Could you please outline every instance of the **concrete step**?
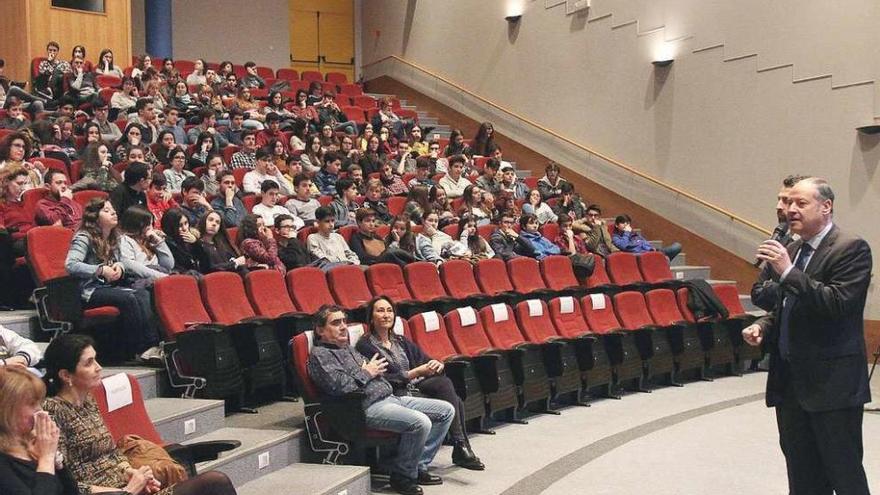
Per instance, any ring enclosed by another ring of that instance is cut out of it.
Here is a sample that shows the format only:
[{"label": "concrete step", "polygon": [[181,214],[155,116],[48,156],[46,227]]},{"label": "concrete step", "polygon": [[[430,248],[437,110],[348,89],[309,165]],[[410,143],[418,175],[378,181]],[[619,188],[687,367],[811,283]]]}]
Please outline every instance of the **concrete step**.
[{"label": "concrete step", "polygon": [[303,450],[302,443],[305,437],[304,429],[296,429],[291,431],[250,429],[244,428],[220,428],[204,435],[182,442],[186,444],[204,441],[233,439],[241,442],[241,447],[222,453],[218,459],[197,464],[197,472],[216,470],[221,471],[229,477],[235,486],[241,486],[251,481],[279,470],[300,461]]},{"label": "concrete step", "polygon": [[172,391],[167,379],[167,372],[163,369],[159,369],[143,367],[113,367],[104,367],[102,371],[102,376],[105,377],[120,373],[125,373],[132,375],[136,378],[141,389],[143,399],[146,401],[158,397],[167,397],[171,395]]},{"label": "concrete step", "polygon": [[655,249],[659,249],[664,246],[662,240],[650,240],[649,242]]},{"label": "concrete step", "polygon": [[370,477],[369,468],[361,466],[341,466],[314,464],[296,463],[237,487],[237,494],[242,495],[294,495],[302,494],[325,495],[368,495],[370,491]]},{"label": "concrete step", "polygon": [[167,398],[154,398],[145,401],[145,407],[150,418],[163,440],[170,443],[179,443],[195,438],[212,431],[222,428],[225,424],[224,401],[218,400]]},{"label": "concrete step", "polygon": [[706,282],[710,284],[711,285],[736,285],[736,281],[731,280],[715,279],[706,279]]},{"label": "concrete step", "polygon": [[435,117],[425,116],[423,117],[421,111],[420,113],[419,120],[419,124],[424,127],[435,127],[439,124],[439,120]]},{"label": "concrete step", "polygon": [[24,337],[34,341],[48,341],[51,335],[40,330],[36,311],[32,309],[20,310],[0,312],[0,324]]},{"label": "concrete step", "polygon": [[676,279],[680,280],[701,279],[709,279],[711,270],[710,266],[693,266],[685,265],[683,266],[677,266],[671,267],[671,270]]},{"label": "concrete step", "polygon": [[687,265],[686,260],[686,253],[682,252],[677,255],[672,261],[671,259],[670,266],[672,267],[685,266]]}]

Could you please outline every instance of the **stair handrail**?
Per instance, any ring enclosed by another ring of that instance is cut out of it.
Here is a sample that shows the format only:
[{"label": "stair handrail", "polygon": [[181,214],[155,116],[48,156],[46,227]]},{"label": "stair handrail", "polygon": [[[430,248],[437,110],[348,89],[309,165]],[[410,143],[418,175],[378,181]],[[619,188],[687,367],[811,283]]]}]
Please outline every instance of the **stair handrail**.
[{"label": "stair handrail", "polygon": [[763,234],[769,236],[771,231],[728,210],[705,200],[685,190],[667,183],[620,161],[579,143],[563,135],[488,99],[429,69],[395,55],[391,54],[360,66],[362,70],[390,59],[393,59],[429,75],[463,92],[537,129],[569,144],[581,150],[598,157],[632,174],[710,209]]}]

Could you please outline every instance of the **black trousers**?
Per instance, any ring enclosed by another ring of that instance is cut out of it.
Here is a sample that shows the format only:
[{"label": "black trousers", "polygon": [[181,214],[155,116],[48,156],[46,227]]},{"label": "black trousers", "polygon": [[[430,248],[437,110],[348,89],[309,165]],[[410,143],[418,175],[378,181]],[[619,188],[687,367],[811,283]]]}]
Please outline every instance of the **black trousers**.
[{"label": "black trousers", "polygon": [[124,339],[126,357],[141,353],[153,346],[158,345],[160,338],[153,317],[152,300],[150,292],[145,289],[133,289],[113,287],[103,287],[95,289],[86,305],[88,308],[103,306],[113,306],[119,309]]},{"label": "black trousers", "polygon": [[425,379],[418,383],[417,387],[420,393],[429,398],[437,399],[446,401],[453,405],[455,409],[455,416],[449,428],[449,434],[453,441],[459,442],[466,440],[465,426],[464,421],[464,406],[462,400],[456,393],[452,382],[448,377],[441,375],[436,375]]},{"label": "black trousers", "polygon": [[781,447],[786,461],[790,495],[831,495],[833,491],[838,495],[868,495],[869,491],[865,472],[862,465],[863,451],[862,429],[863,406],[820,412],[804,411],[795,398],[790,380],[782,404],[776,407],[777,422]]}]

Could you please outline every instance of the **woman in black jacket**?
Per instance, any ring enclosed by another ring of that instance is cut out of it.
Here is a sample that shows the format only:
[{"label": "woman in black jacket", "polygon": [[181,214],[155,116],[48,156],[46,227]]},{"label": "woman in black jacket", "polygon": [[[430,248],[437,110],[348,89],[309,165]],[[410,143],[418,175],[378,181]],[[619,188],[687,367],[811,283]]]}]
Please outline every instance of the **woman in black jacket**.
[{"label": "woman in black jacket", "polygon": [[396,311],[392,301],[386,296],[377,296],[368,303],[367,310],[369,321],[367,332],[356,344],[356,349],[365,356],[371,357],[378,354],[387,360],[388,366],[383,376],[394,388],[394,393],[400,395],[414,391],[428,397],[447,401],[455,407],[456,416],[448,432],[454,443],[452,458],[454,464],[472,470],[482,470],[486,467],[473,452],[468,441],[465,428],[463,403],[456,393],[450,379],[442,374],[443,364],[436,360],[431,359],[414,343],[404,336],[395,333]]},{"label": "woman in black jacket", "polygon": [[172,208],[163,215],[161,222],[162,229],[166,236],[166,243],[174,258],[173,273],[186,273],[199,272],[199,259],[202,255],[202,246],[197,235],[191,229],[187,218],[179,208]]}]

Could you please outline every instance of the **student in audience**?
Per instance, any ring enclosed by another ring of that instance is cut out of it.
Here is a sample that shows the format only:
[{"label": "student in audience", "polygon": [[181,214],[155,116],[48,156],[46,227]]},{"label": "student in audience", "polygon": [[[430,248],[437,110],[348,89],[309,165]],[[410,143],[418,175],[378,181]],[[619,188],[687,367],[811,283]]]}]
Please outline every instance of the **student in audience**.
[{"label": "student in audience", "polygon": [[150,168],[146,163],[140,162],[133,162],[128,165],[125,170],[124,181],[115,188],[109,195],[109,199],[113,206],[114,211],[123,212],[131,206],[141,206],[146,207],[147,203],[146,196],[146,191],[149,187],[151,181]]},{"label": "student in audience", "polygon": [[[145,83],[143,94],[147,97],[153,100],[155,110],[160,113],[166,113],[169,108],[171,108],[163,91],[162,82],[155,78]],[[182,138],[179,142],[185,142]]]},{"label": "student in audience", "polygon": [[86,189],[95,189],[109,192],[117,188],[122,181],[122,174],[115,169],[110,159],[110,154],[109,147],[103,142],[101,143],[91,143],[84,149],[83,159],[81,170],[82,178],[71,187],[75,191]]},{"label": "student in audience", "polygon": [[197,112],[199,124],[193,127],[187,131],[187,142],[194,144],[201,144],[203,137],[203,133],[207,133],[211,136],[213,143],[213,149],[219,151],[226,147],[229,143],[223,134],[217,131],[216,126],[216,116],[213,109],[209,108],[203,108]]},{"label": "student in audience", "polygon": [[460,218],[468,216],[479,225],[485,225],[491,222],[491,211],[486,211],[483,207],[483,191],[477,186],[471,185],[466,188],[462,197],[463,201],[461,207],[457,213]]},{"label": "student in audience", "polygon": [[85,123],[82,129],[82,135],[85,139],[84,142],[77,140],[77,156],[79,159],[83,159],[85,149],[88,144],[102,142],[100,128],[97,123],[91,121],[86,123]]},{"label": "student in audience", "polygon": [[0,440],[0,493],[11,495],[75,495],[79,491],[67,467],[57,462],[59,442],[59,430],[56,424],[42,408],[41,404],[45,397],[45,385],[36,375],[20,366],[0,366]]},{"label": "student in audience", "polygon": [[123,77],[122,90],[114,93],[109,102],[110,106],[114,111],[114,115],[123,118],[127,118],[128,114],[135,111],[137,100],[140,95],[134,79],[130,77]]},{"label": "student in audience", "polygon": [[270,227],[265,224],[263,217],[250,213],[243,218],[238,230],[237,243],[241,253],[245,256],[247,269],[274,269],[283,274],[286,273],[285,265],[278,255],[278,248]]},{"label": "student in audience", "polygon": [[497,177],[500,164],[497,160],[490,158],[484,165],[483,174],[475,180],[475,184],[485,191],[495,194],[501,191],[501,184]]},{"label": "student in audience", "polygon": [[373,173],[379,172],[384,161],[385,155],[380,146],[380,138],[376,135],[371,135],[367,142],[367,146],[359,162],[359,164],[364,174],[368,176]]},{"label": "student in audience", "polygon": [[138,99],[136,107],[137,115],[129,119],[130,122],[142,125],[142,142],[148,145],[156,142],[158,131],[159,121],[155,109],[155,105],[152,99],[148,97],[142,97]]},{"label": "student in audience", "polygon": [[323,99],[323,88],[321,82],[317,81],[312,81],[309,85],[308,90],[307,105],[316,105],[320,103]]},{"label": "student in audience", "polygon": [[[108,75],[114,76],[121,79],[125,77],[121,68],[114,64],[113,52],[109,49],[104,48],[100,53],[98,62],[94,69],[97,74]],[[83,58],[85,55],[83,52]]]},{"label": "student in audience", "polygon": [[[252,209],[252,213],[263,218],[264,224],[273,225],[275,217],[284,214],[290,214],[291,210],[277,203],[280,195],[278,183],[271,179],[266,179],[261,186],[260,202],[255,205]],[[296,216],[297,230],[304,226],[303,220]]]},{"label": "student in audience", "polygon": [[[427,469],[437,452],[455,416],[455,407],[446,401],[406,395],[393,395],[394,388],[384,377],[389,362],[384,358],[376,354],[368,361],[351,346],[344,309],[333,304],[320,307],[315,317],[316,323],[315,342],[308,364],[309,376],[324,395],[339,396],[358,391],[365,393],[362,405],[368,427],[399,432],[400,439],[397,446],[397,454],[391,464],[391,487],[399,493],[407,495],[422,495],[422,490],[418,483],[435,485],[442,484],[442,478],[429,473]],[[442,369],[434,364],[426,365],[432,375],[439,374]],[[381,325],[393,327],[394,317],[390,311],[391,325]],[[388,315],[382,314],[381,319],[386,320]]]},{"label": "student in audience", "polygon": [[225,224],[220,214],[215,211],[210,211],[199,220],[197,230],[200,234],[199,240],[200,248],[196,253],[200,270],[204,273],[210,273],[220,271],[236,271],[245,267],[246,261],[245,257],[240,254],[234,244],[230,241]]},{"label": "student in audience", "polygon": [[74,122],[71,118],[65,117],[60,118],[56,119],[55,123],[59,128],[61,134],[59,138],[55,140],[55,144],[68,159],[77,159],[76,138],[74,134]]},{"label": "student in audience", "polygon": [[501,166],[502,179],[500,185],[501,191],[511,193],[516,200],[528,199],[527,198],[529,191],[528,186],[517,178],[516,173],[512,166],[508,164]]},{"label": "student in audience", "polygon": [[198,86],[206,84],[207,80],[205,75],[206,65],[205,61],[202,59],[195,59],[193,66],[193,70],[187,77],[185,81],[187,85]]},{"label": "student in audience", "polygon": [[267,150],[261,148],[256,151],[256,160],[254,169],[245,174],[243,180],[243,189],[245,193],[260,193],[262,185],[266,180],[274,180],[282,193],[286,195],[294,194],[294,187],[273,164],[271,153]]},{"label": "student in audience", "polygon": [[208,156],[218,153],[214,143],[214,139],[210,133],[206,132],[199,133],[199,135],[193,148],[194,148],[189,160],[185,163],[186,167],[190,170],[201,167],[206,166],[207,162]]},{"label": "student in audience", "polygon": [[392,99],[389,97],[385,97],[380,102],[379,110],[371,122],[374,128],[385,126],[390,129],[396,138],[401,138],[405,137],[407,130],[413,123],[412,119],[405,119],[398,116],[393,110]]},{"label": "student in audience", "polygon": [[162,64],[162,68],[159,75],[163,75],[166,81],[176,81],[180,77],[179,72],[174,66],[174,60],[169,57],[163,59]]},{"label": "student in audience", "polygon": [[232,495],[236,493],[231,481],[223,474],[215,471],[203,473],[170,487],[162,487],[148,466],[133,468],[123,453],[119,450],[104,422],[93,395],[93,389],[102,382],[102,368],[97,360],[93,340],[86,335],[68,334],[56,338],[46,350],[45,361],[47,372],[44,378],[49,397],[42,406],[59,427],[58,449],[76,482],[78,493],[98,493],[104,491],[122,490],[133,495],[151,494],[163,489],[162,494],[188,495]]},{"label": "student in audience", "polygon": [[217,195],[210,203],[213,210],[217,212],[223,219],[224,224],[231,227],[237,227],[244,216],[247,213],[236,184],[234,175],[231,170],[222,170],[217,176],[219,187]]},{"label": "student in audience", "polygon": [[[164,112],[164,123],[161,128],[161,132],[169,132],[173,135],[175,144],[182,144],[187,142],[186,133],[184,126],[184,121],[180,117],[181,111],[177,108],[169,105]],[[161,133],[158,141],[161,142]]]},{"label": "student in audience", "polygon": [[449,143],[443,151],[443,156],[450,157],[457,155],[463,155],[469,159],[473,154],[471,148],[465,143],[465,139],[460,129],[455,128],[450,131]]},{"label": "student in audience", "polygon": [[174,258],[165,241],[165,233],[153,227],[153,218],[149,211],[141,207],[131,207],[123,213],[120,223],[121,230],[125,234],[120,237],[119,243],[120,259],[126,268],[126,280],[132,283],[134,287],[150,287],[154,281],[166,276],[174,268]]},{"label": "student in audience", "polygon": [[598,205],[592,204],[587,208],[585,221],[581,222],[575,222],[574,227],[582,226],[586,230],[587,244],[587,248],[592,252],[600,255],[604,257],[619,250],[615,245],[605,223],[601,217],[601,210]]},{"label": "student in audience", "polygon": [[32,152],[31,139],[23,132],[13,132],[5,137],[0,143],[0,174],[7,174],[20,169],[25,170],[27,178],[27,188],[37,187],[42,185],[42,178],[41,174],[45,172],[45,168],[37,159],[32,162],[28,160]]},{"label": "student in audience", "polygon": [[514,216],[508,211],[500,213],[500,226],[490,236],[489,244],[496,255],[506,262],[514,257],[521,256],[536,257],[536,253],[532,243],[525,239],[517,233],[514,227],[516,221]]},{"label": "student in audience", "polygon": [[191,224],[196,223],[206,212],[213,210],[204,193],[204,185],[200,179],[193,176],[185,179],[181,185],[182,202],[180,208]]},{"label": "student in audience", "polygon": [[487,218],[491,220],[498,218],[498,210],[496,204],[496,199],[493,193],[487,191],[483,191],[482,196],[481,210],[486,213]]},{"label": "student in audience", "polygon": [[591,252],[588,248],[587,240],[585,240],[588,235],[582,232],[578,232],[573,229],[573,222],[567,215],[559,218],[559,233],[554,242],[560,250],[560,254],[568,256],[575,254],[587,255]]},{"label": "student in audience", "polygon": [[307,239],[307,245],[309,250],[315,257],[319,259],[323,258],[330,262],[348,264],[360,265],[360,261],[358,257],[349,247],[345,240],[340,234],[333,232],[334,228],[335,219],[333,215],[333,211],[330,207],[324,206],[315,211],[317,232],[310,234]]},{"label": "student in audience", "polygon": [[355,224],[356,220],[355,213],[359,207],[356,199],[358,195],[358,191],[356,186],[350,178],[344,178],[336,182],[336,197],[329,205],[333,211],[336,219],[336,226],[337,228]]},{"label": "student in audience", "polygon": [[126,286],[124,277],[129,271],[138,269],[121,256],[122,233],[117,227],[117,214],[111,202],[100,198],[94,198],[84,209],[81,226],[72,239],[65,263],[67,273],[80,281],[80,288],[85,307],[113,306],[118,308],[121,320],[118,326],[123,332],[121,338],[126,356],[134,355],[145,361],[159,357],[159,335],[152,320],[153,314],[151,295],[146,289]]},{"label": "student in audience", "polygon": [[629,215],[624,214],[616,217],[612,240],[613,244],[621,251],[632,253],[641,253],[659,250],[665,254],[669,260],[673,259],[681,252],[682,248],[681,244],[677,242],[667,246],[656,249],[641,235],[633,231],[632,226],[632,221]]},{"label": "student in audience", "polygon": [[416,258],[421,261],[428,261],[437,264],[442,263],[445,258],[444,253],[449,253],[451,245],[454,244],[454,240],[448,235],[439,229],[439,217],[437,213],[433,211],[426,211],[423,215],[422,221],[423,229],[416,237]]},{"label": "student in audience", "polygon": [[324,92],[322,102],[315,105],[319,116],[319,124],[322,126],[330,125],[333,131],[343,131],[347,134],[352,135],[357,135],[357,124],[349,119],[347,115],[342,111],[336,102],[336,95],[334,90]]},{"label": "student in audience", "polygon": [[46,172],[44,179],[45,186],[50,194],[37,202],[35,209],[35,220],[37,225],[57,225],[73,230],[78,229],[82,216],[82,206],[73,199],[73,194],[66,175],[59,170],[51,169]]},{"label": "student in audience", "polygon": [[275,139],[266,145],[266,148],[272,152],[272,160],[276,167],[288,180],[292,180],[292,178],[289,174],[288,163],[289,159],[289,155],[286,150],[286,149],[281,140]]},{"label": "student in audience", "polygon": [[428,154],[428,143],[424,140],[422,127],[416,124],[411,127],[409,132],[408,139],[411,151],[420,157]]},{"label": "student in audience", "polygon": [[378,263],[393,263],[402,267],[406,264],[415,261],[414,257],[410,254],[397,248],[387,246],[384,240],[376,235],[376,215],[374,211],[368,208],[361,208],[356,211],[356,220],[358,229],[352,236],[349,242],[351,249],[358,257],[362,265],[368,266]]},{"label": "student in audience", "polygon": [[379,145],[380,153],[384,158],[381,163],[384,163],[385,159],[393,157],[395,155],[397,147],[396,145],[397,137],[392,135],[388,127],[383,125],[380,128],[378,135],[380,143]]},{"label": "student in audience", "polygon": [[575,192],[573,185],[569,181],[560,185],[561,195],[558,200],[554,210],[558,217],[564,216],[569,216],[572,220],[577,221],[583,219],[586,213],[586,208],[583,202]]},{"label": "student in audience", "polygon": [[219,187],[218,174],[222,172],[226,168],[221,155],[214,153],[210,153],[207,158],[207,162],[199,178],[205,184],[205,194],[210,197],[217,195],[219,191]]},{"label": "student in audience", "polygon": [[5,68],[5,60],[0,57],[0,107],[8,108],[12,106],[11,99],[18,99],[22,109],[27,110],[33,120],[38,114],[44,111],[45,100],[37,95],[33,95],[18,86],[3,75]]},{"label": "student in audience", "polygon": [[290,215],[279,215],[275,217],[275,237],[277,244],[278,258],[280,259],[287,270],[308,266],[318,266],[317,259],[297,237],[297,226],[296,219]]},{"label": "student in audience", "polygon": [[261,130],[256,133],[256,145],[259,147],[263,147],[275,139],[280,140],[284,145],[286,150],[289,145],[288,142],[285,138],[283,133],[280,129],[281,117],[274,113],[269,113],[265,118],[265,129]]},{"label": "student in audience", "polygon": [[431,188],[429,192],[429,200],[433,211],[437,212],[440,217],[440,226],[442,227],[453,223],[457,223],[459,219],[452,211],[452,205],[444,187],[438,184],[438,185]]},{"label": "student in audience", "polygon": [[[34,342],[29,339],[24,337],[0,324],[0,369],[8,367],[21,367],[19,368],[34,367],[42,358],[42,353],[40,349]],[[0,438],[2,438],[2,433],[0,433]]]},{"label": "student in audience", "polygon": [[521,228],[519,237],[522,241],[527,242],[531,245],[531,257],[540,260],[548,256],[560,253],[560,248],[550,240],[544,237],[539,230],[540,225],[536,214],[524,213],[520,218],[519,224]]},{"label": "student in audience", "polygon": [[254,169],[256,166],[256,154],[257,148],[256,143],[255,130],[247,129],[241,132],[241,149],[233,154],[229,164],[232,169],[241,168]]},{"label": "student in audience", "polygon": [[355,163],[350,166],[348,170],[348,176],[354,183],[357,188],[360,195],[365,195],[366,191],[366,184],[364,180],[364,175],[362,167],[358,164]]},{"label": "student in audience", "polygon": [[495,253],[489,245],[487,241],[478,235],[477,228],[477,223],[474,217],[466,216],[462,216],[458,224],[458,237],[459,241],[467,250],[468,257],[479,259],[487,259],[495,257]]},{"label": "student in audience", "polygon": [[163,215],[161,221],[161,229],[165,236],[165,242],[174,259],[173,273],[191,274],[200,272],[199,261],[202,256],[198,232],[192,229],[187,218],[179,208],[172,208]]},{"label": "student in audience", "polygon": [[180,147],[177,142],[173,132],[172,131],[163,129],[159,133],[157,140],[158,145],[155,153],[161,164],[166,168],[171,168],[174,155],[170,153]]},{"label": "student in audience", "polygon": [[308,93],[303,89],[299,89],[295,95],[294,103],[290,110],[294,117],[305,124],[303,129],[310,130],[315,130],[320,123],[320,118],[317,109],[313,106],[307,103],[308,97]]},{"label": "student in audience", "polygon": [[316,134],[309,136],[306,142],[307,145],[305,150],[300,156],[300,162],[305,172],[311,174],[317,173],[324,162],[323,159],[324,152],[320,136]]},{"label": "student in audience", "polygon": [[387,203],[383,198],[385,189],[379,179],[370,179],[367,184],[367,189],[363,207],[372,209],[375,212],[377,220],[383,224],[387,224],[391,222],[392,216],[388,208]]},{"label": "student in audience", "polygon": [[104,142],[111,143],[116,141],[122,137],[122,132],[117,125],[113,121],[109,120],[109,111],[108,104],[99,98],[93,105],[94,118],[93,120],[100,128],[101,138]]},{"label": "student in audience", "polygon": [[[251,88],[246,87],[242,87],[238,89],[232,108],[242,112],[250,127],[257,129],[261,131],[267,127],[263,123],[269,124],[267,118],[269,114],[274,114],[277,119],[278,129],[280,130],[283,119],[280,115],[270,112],[264,115],[259,103],[253,96]],[[260,146],[264,146],[273,138],[279,137],[273,135],[266,138],[265,142],[261,142]]]},{"label": "student in audience", "polygon": [[65,98],[76,106],[84,104],[91,105],[98,96],[98,87],[94,73],[87,71],[84,66],[85,62],[82,58],[75,58],[72,62],[72,70],[68,73],[64,75],[64,87],[68,89],[65,94]]},{"label": "student in audience", "polygon": [[568,182],[568,181],[560,177],[560,168],[558,164],[554,162],[550,162],[545,168],[545,175],[538,180],[538,188],[544,201],[552,198],[556,198],[562,195],[561,185]]},{"label": "student in audience", "polygon": [[140,80],[144,79],[145,72],[149,69],[153,69],[152,64],[152,60],[151,56],[147,54],[143,54],[137,58],[137,62],[132,69],[131,73],[131,77]]},{"label": "student in audience", "polygon": [[143,138],[145,131],[145,127],[137,123],[129,123],[124,132],[121,138],[114,143],[114,148],[116,155],[120,161],[127,159],[132,161],[129,157],[131,149],[140,149],[143,155],[139,160],[154,166],[159,161],[150,149]]},{"label": "student in audience", "polygon": [[489,122],[483,122],[479,127],[477,132],[473,140],[473,154],[480,156],[489,156],[495,145],[494,137],[495,137],[493,124]]},{"label": "student in audience", "polygon": [[298,174],[294,179],[294,187],[295,195],[288,200],[283,206],[289,210],[288,211],[307,225],[312,226],[315,222],[315,212],[321,205],[319,201],[311,196],[311,181],[307,175],[303,174]]},{"label": "student in audience", "polygon": [[181,187],[184,180],[190,177],[195,177],[194,173],[185,169],[186,163],[186,151],[181,147],[176,147],[168,152],[170,167],[164,170],[163,174],[167,182],[167,187],[170,192],[175,193],[181,192]]},{"label": "student in audience", "polygon": [[[28,126],[29,122],[27,118],[25,118],[22,101],[15,97],[8,97],[5,102],[5,107],[0,102],[0,108],[7,108],[7,116],[0,120],[0,129],[19,130]],[[0,82],[0,89],[2,89],[2,82]]]},{"label": "student in audience", "polygon": [[439,185],[443,187],[448,197],[454,199],[463,195],[466,188],[472,184],[463,174],[464,169],[467,159],[464,155],[459,154],[449,157],[449,172],[439,180]]},{"label": "student in audience", "polygon": [[335,152],[328,152],[322,157],[323,161],[323,167],[319,170],[315,176],[315,182],[319,190],[321,195],[332,196],[336,193],[336,185],[341,167],[342,161],[341,156]]},{"label": "student in audience", "polygon": [[3,196],[0,202],[0,225],[10,237],[12,241],[14,257],[25,255],[25,237],[28,231],[36,226],[33,212],[28,209],[22,199],[28,183],[28,175],[25,169],[17,169],[5,175],[2,180],[3,186]]},{"label": "student in audience", "polygon": [[146,195],[147,199],[147,203],[146,208],[152,215],[154,219],[154,227],[159,228],[164,214],[169,210],[175,208],[179,208],[179,205],[172,195],[167,186],[167,180],[164,174],[158,173],[153,173],[151,182]]},{"label": "student in audience", "polygon": [[344,135],[340,140],[340,148],[338,152],[341,158],[341,170],[347,171],[352,164],[358,163],[361,157],[360,151],[354,147],[354,141],[352,136]]},{"label": "student in audience", "polygon": [[176,108],[184,119],[190,122],[197,119],[197,114],[200,110],[200,106],[196,98],[190,93],[186,82],[182,80],[177,80],[173,85],[169,82],[169,87],[174,89],[168,100],[168,108]]},{"label": "student in audience", "polygon": [[422,219],[424,212],[434,209],[429,199],[429,188],[418,185],[411,189],[404,207],[404,214],[415,224],[421,224]]},{"label": "student in audience", "polygon": [[389,365],[384,376],[398,395],[409,395],[410,388],[414,388],[423,396],[448,402],[455,407],[455,417],[449,428],[449,435],[453,443],[452,459],[454,464],[470,470],[484,470],[485,466],[472,451],[467,436],[463,401],[456,393],[451,380],[443,374],[444,363],[431,359],[416,344],[394,330],[397,318],[394,303],[386,296],[377,296],[367,304],[368,331],[357,341],[356,348],[364,357],[380,356],[385,359]]},{"label": "student in audience", "polygon": [[405,196],[409,191],[407,185],[402,181],[401,177],[393,172],[393,165],[391,161],[386,161],[380,170],[380,174],[379,179],[382,184],[386,194],[389,196]]},{"label": "student in audience", "polygon": [[370,138],[374,136],[374,129],[372,124],[368,122],[365,125],[363,130],[357,139],[356,143],[356,147],[363,152],[367,151]]},{"label": "student in audience", "polygon": [[402,250],[415,258],[416,254],[416,237],[411,228],[412,222],[409,216],[404,214],[395,217],[385,241],[386,246]]},{"label": "student in audience", "polygon": [[430,175],[443,174],[448,173],[449,169],[449,159],[440,156],[440,143],[436,140],[432,140],[429,144],[429,152],[427,157],[431,166],[431,170]]},{"label": "student in audience", "polygon": [[238,146],[242,146],[242,134],[246,129],[244,125],[245,119],[244,114],[238,109],[234,108],[228,113],[229,125],[220,131],[229,143]]},{"label": "student in audience", "polygon": [[543,201],[541,193],[538,189],[534,189],[529,192],[527,199],[527,202],[523,204],[522,210],[524,214],[533,214],[538,218],[539,225],[543,225],[547,223],[555,223],[558,219],[557,215],[548,204]]},{"label": "student in audience", "polygon": [[249,88],[258,88],[262,89],[266,87],[265,81],[257,74],[256,65],[253,61],[247,61],[244,66],[247,74],[241,79],[241,86]]}]

